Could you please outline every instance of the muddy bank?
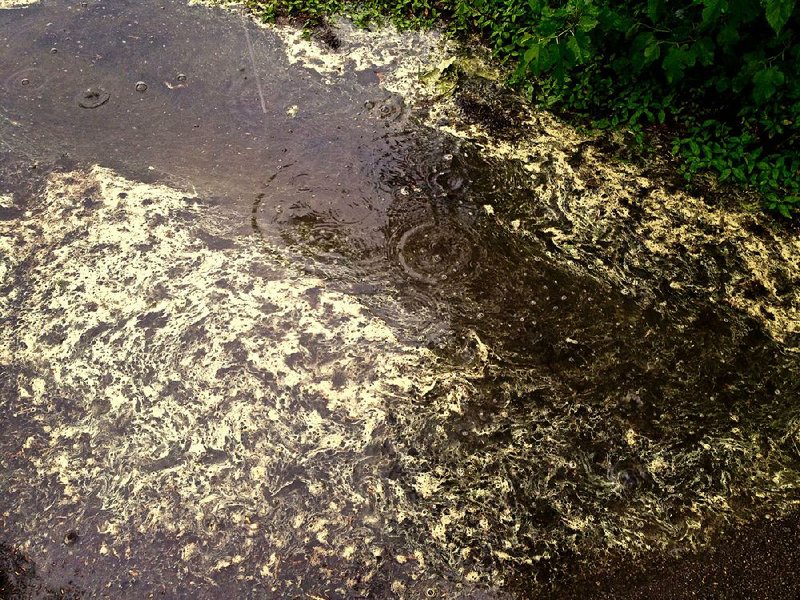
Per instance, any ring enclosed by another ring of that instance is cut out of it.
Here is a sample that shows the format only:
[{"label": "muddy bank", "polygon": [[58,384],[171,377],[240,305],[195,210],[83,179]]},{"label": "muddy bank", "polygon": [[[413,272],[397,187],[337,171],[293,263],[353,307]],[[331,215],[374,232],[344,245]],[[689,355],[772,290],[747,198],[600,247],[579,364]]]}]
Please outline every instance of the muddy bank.
[{"label": "muddy bank", "polygon": [[717,539],[711,547],[692,556],[677,558],[660,556],[651,561],[627,562],[617,566],[610,572],[592,574],[551,594],[552,598],[644,599],[723,598],[793,598],[800,594],[800,580],[795,576],[800,562],[797,551],[800,534],[796,512],[784,518],[770,521],[758,521]]},{"label": "muddy bank", "polygon": [[436,35],[336,30],[339,48],[302,39],[294,30],[257,28],[238,13],[175,4],[51,2],[1,13],[3,85],[0,214],[0,410],[3,420],[0,514],[8,564],[35,564],[36,577],[10,582],[35,598],[59,589],[84,597],[136,597],[521,598],[569,587],[576,573],[612,572],[615,566],[705,548],[720,529],[795,509],[799,482],[795,287],[779,285],[778,276],[796,277],[798,245],[761,216],[703,204],[603,155],[601,150],[545,115],[498,110],[491,81],[475,79]]}]

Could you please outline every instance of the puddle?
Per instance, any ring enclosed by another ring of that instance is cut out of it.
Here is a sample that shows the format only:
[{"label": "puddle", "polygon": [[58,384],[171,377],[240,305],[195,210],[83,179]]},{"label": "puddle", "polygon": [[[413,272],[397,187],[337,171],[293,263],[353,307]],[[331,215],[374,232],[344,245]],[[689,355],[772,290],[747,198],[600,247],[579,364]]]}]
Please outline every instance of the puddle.
[{"label": "puddle", "polygon": [[[702,547],[724,526],[793,509],[800,484],[797,356],[791,335],[780,336],[775,321],[794,333],[792,291],[757,303],[756,295],[736,294],[748,266],[761,256],[764,287],[773,289],[778,265],[794,278],[795,250],[768,229],[711,253],[709,219],[758,225],[758,217],[709,210],[697,230],[685,213],[677,236],[667,237],[677,208],[656,183],[620,164],[570,166],[569,151],[582,142],[542,116],[512,144],[496,141],[481,128],[478,103],[432,97],[421,73],[446,53],[436,36],[337,30],[338,50],[301,39],[297,32],[259,28],[234,12],[180,5],[51,2],[0,12],[3,99],[0,117],[0,409],[5,428],[0,440],[0,563],[21,597],[83,597],[402,598],[522,599],[569,583],[570,577],[659,552],[684,552]],[[643,190],[641,228],[630,224],[626,176]],[[587,168],[606,183],[586,187]],[[761,311],[766,305],[777,315],[770,324]]]}]

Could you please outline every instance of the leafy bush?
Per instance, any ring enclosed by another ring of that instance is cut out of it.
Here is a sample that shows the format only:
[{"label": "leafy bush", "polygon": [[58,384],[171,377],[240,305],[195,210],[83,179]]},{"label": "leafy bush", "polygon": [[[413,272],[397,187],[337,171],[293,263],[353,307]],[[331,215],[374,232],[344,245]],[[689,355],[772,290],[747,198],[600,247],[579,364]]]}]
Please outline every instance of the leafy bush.
[{"label": "leafy bush", "polygon": [[626,126],[640,133],[660,127],[674,135],[673,152],[680,156],[687,177],[702,170],[715,170],[721,179],[749,185],[763,193],[768,207],[788,216],[800,210],[800,11],[795,0],[608,0],[458,0],[455,11],[457,27],[462,30],[479,29],[491,42],[496,52],[518,62],[517,77],[534,99],[548,107],[590,120],[598,128]]}]

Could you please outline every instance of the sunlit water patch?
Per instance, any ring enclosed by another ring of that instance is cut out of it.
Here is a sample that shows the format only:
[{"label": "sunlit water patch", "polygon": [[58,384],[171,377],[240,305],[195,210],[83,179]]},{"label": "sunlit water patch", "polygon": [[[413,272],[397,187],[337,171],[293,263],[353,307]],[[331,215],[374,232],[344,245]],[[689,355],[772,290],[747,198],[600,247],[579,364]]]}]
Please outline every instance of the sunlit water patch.
[{"label": "sunlit water patch", "polygon": [[[338,598],[369,587],[384,553],[390,566],[396,554],[414,553],[402,539],[387,535],[386,520],[409,500],[382,475],[397,462],[394,412],[403,412],[413,394],[426,387],[434,359],[428,352],[400,344],[392,332],[353,298],[328,290],[324,281],[301,274],[261,241],[225,237],[212,212],[197,199],[163,187],[134,184],[100,168],[54,176],[42,201],[21,221],[3,224],[2,360],[4,420],[15,435],[2,438],[4,456],[14,456],[14,472],[3,471],[5,501],[14,500],[12,527],[25,537],[27,551],[66,562],[77,547],[87,564],[126,563],[147,573],[146,590],[170,570],[189,571],[187,582],[230,570],[248,574],[247,582],[223,584],[233,589],[269,590],[279,598],[292,589],[334,593],[320,569],[353,575],[338,582]],[[166,551],[159,561],[143,548],[152,544]],[[63,547],[62,537],[73,530],[80,542]],[[118,584],[134,585],[135,577],[127,576]],[[150,557],[139,566],[142,551]]]}]

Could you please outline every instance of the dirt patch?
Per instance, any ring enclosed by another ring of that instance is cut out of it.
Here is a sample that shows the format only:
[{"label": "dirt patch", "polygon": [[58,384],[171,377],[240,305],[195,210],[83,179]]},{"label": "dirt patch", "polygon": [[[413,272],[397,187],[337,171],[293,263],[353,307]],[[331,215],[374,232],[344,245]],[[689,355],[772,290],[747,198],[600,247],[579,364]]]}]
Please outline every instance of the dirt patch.
[{"label": "dirt patch", "polygon": [[0,541],[0,597],[8,600],[25,598],[30,590],[36,573],[35,566],[21,551]]}]

